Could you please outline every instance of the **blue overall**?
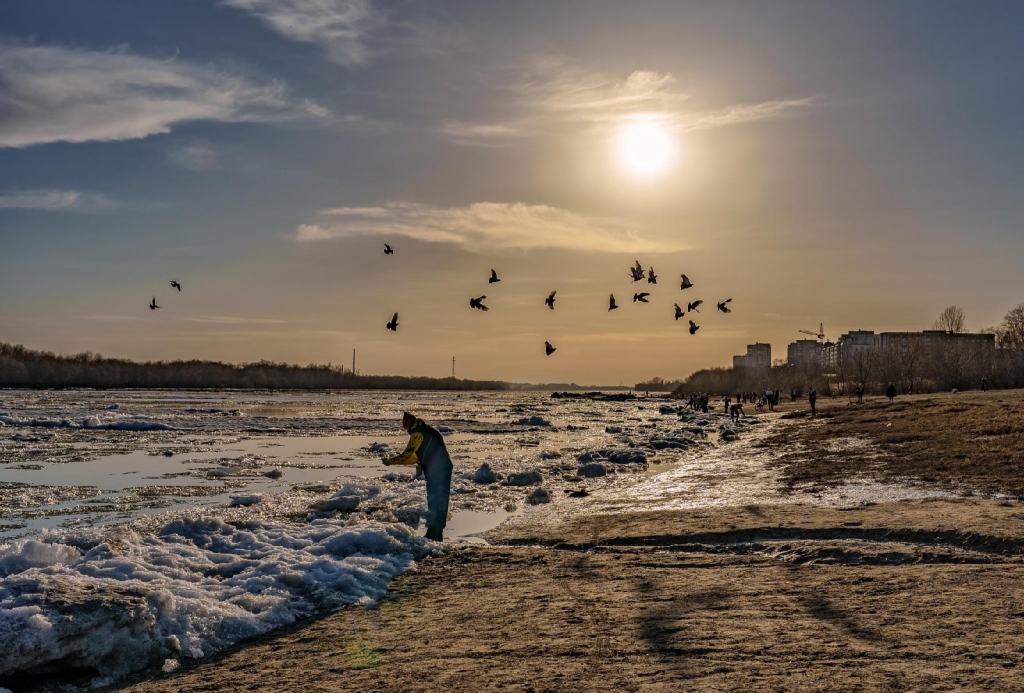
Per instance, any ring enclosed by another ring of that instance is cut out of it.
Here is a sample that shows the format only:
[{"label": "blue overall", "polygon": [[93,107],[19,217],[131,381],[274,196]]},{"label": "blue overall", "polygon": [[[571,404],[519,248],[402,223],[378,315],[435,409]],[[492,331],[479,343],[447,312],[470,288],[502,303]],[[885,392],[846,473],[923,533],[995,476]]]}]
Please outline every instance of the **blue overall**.
[{"label": "blue overall", "polygon": [[442,436],[438,431],[418,418],[409,429],[410,440],[405,450],[401,455],[385,462],[390,465],[417,465],[417,470],[422,469],[425,476],[428,512],[426,538],[438,541],[443,541],[443,531],[446,525],[449,505],[451,478],[453,467]]}]

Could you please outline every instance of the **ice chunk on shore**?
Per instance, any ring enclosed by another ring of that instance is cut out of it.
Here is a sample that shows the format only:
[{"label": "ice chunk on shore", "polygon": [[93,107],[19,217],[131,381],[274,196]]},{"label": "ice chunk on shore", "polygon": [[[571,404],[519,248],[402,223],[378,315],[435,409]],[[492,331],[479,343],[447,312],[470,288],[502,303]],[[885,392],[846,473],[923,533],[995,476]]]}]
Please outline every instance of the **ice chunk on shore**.
[{"label": "ice chunk on shore", "polygon": [[430,550],[426,541],[402,524],[369,522],[349,527],[344,520],[318,520],[308,523],[249,523],[237,527],[214,517],[169,522],[156,536],[142,536],[122,530],[81,553],[70,545],[29,540],[0,547],[5,572],[0,582],[0,676],[47,672],[57,661],[69,668],[98,671],[102,678],[115,677],[142,667],[159,665],[168,659],[204,657],[233,643],[304,617],[355,602],[376,600],[385,593],[389,581]]},{"label": "ice chunk on shore", "polygon": [[356,510],[360,502],[360,497],[353,495],[338,495],[333,497],[314,502],[309,506],[312,510],[321,512],[336,511],[348,513]]},{"label": "ice chunk on shore", "polygon": [[540,416],[535,415],[522,418],[514,422],[514,424],[524,426],[539,426],[548,427],[552,425],[550,421]]},{"label": "ice chunk on shore", "polygon": [[76,561],[81,557],[81,553],[74,547],[58,544],[45,543],[37,540],[28,540],[12,545],[0,546],[0,577],[5,577],[23,572],[31,568],[44,568],[57,565],[67,565]]},{"label": "ice chunk on shore", "polygon": [[550,493],[545,489],[538,486],[527,498],[527,502],[532,505],[544,504],[550,502]]},{"label": "ice chunk on shore", "polygon": [[498,475],[493,471],[488,463],[484,462],[477,471],[473,474],[473,482],[484,484],[489,484],[497,482],[499,479]]},{"label": "ice chunk on shore", "polygon": [[607,467],[600,463],[592,462],[583,465],[577,469],[577,476],[591,478],[605,476],[607,475]]},{"label": "ice chunk on shore", "polygon": [[541,474],[536,470],[509,474],[506,482],[509,486],[525,486],[539,484],[542,480]]}]

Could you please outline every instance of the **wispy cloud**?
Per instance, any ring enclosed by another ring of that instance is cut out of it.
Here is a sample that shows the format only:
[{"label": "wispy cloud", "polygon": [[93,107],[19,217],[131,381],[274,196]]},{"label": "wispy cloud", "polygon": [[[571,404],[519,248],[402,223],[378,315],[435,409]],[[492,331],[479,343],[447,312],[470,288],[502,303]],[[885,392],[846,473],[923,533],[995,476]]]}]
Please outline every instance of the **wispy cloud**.
[{"label": "wispy cloud", "polygon": [[634,228],[617,220],[588,217],[551,206],[520,203],[503,203],[481,202],[462,207],[442,207],[397,202],[377,207],[346,207],[323,210],[319,223],[301,224],[296,230],[293,238],[301,243],[362,235],[411,238],[426,242],[455,244],[475,252],[505,249],[531,249],[548,248],[603,252],[676,251],[684,247],[676,243],[666,245],[645,240]]},{"label": "wispy cloud", "polygon": [[814,105],[814,98],[785,99],[756,103],[731,105],[715,110],[687,110],[690,94],[680,91],[672,74],[639,69],[620,79],[578,69],[556,60],[543,59],[533,61],[508,82],[505,89],[512,96],[513,108],[521,114],[506,121],[484,122],[444,121],[440,131],[459,144],[494,146],[506,145],[518,138],[566,127],[601,129],[641,116],[657,118],[667,128],[679,131],[714,128],[772,118]]},{"label": "wispy cloud", "polygon": [[117,202],[104,195],[73,190],[36,189],[34,190],[16,190],[0,191],[0,209],[22,209],[46,211],[60,211],[93,212],[106,210],[118,206]]},{"label": "wispy cloud", "polygon": [[178,147],[170,150],[167,155],[170,162],[176,166],[190,171],[204,171],[213,168],[216,164],[219,157],[217,151],[210,145],[203,143],[195,143]]},{"label": "wispy cloud", "polygon": [[181,321],[208,324],[244,325],[281,324],[286,324],[287,321],[278,319],[256,318],[233,316],[192,316],[177,318]]},{"label": "wispy cloud", "polygon": [[127,140],[168,132],[177,124],[196,120],[273,122],[299,117],[317,117],[322,114],[308,102],[294,103],[287,99],[285,86],[278,82],[259,83],[239,75],[178,59],[161,61],[132,54],[124,49],[97,51],[57,46],[0,43],[0,147],[22,147],[41,143]]},{"label": "wispy cloud", "polygon": [[315,44],[334,62],[347,66],[357,65],[366,61],[370,53],[367,43],[367,36],[384,25],[384,15],[375,10],[369,0],[222,0],[222,4],[240,9],[257,17],[270,28],[290,40]]}]

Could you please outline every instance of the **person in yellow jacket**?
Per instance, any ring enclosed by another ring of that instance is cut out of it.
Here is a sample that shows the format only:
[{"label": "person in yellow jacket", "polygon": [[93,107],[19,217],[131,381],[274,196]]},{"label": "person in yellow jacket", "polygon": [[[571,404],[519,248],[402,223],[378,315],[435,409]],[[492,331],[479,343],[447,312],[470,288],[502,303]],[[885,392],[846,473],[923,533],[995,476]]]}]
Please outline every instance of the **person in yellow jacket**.
[{"label": "person in yellow jacket", "polygon": [[407,411],[403,416],[402,425],[410,434],[410,440],[403,454],[382,461],[384,465],[417,465],[417,477],[421,470],[425,474],[428,511],[426,538],[443,542],[443,531],[446,525],[449,504],[451,480],[453,466],[442,435],[438,431]]}]

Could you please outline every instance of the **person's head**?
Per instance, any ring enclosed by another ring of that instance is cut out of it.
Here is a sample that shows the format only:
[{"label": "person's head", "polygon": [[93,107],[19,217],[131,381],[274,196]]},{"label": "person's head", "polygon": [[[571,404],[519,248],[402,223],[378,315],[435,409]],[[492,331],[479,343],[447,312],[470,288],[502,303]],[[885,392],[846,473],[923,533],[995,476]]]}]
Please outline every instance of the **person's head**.
[{"label": "person's head", "polygon": [[414,415],[408,412],[404,412],[402,420],[402,425],[404,429],[408,431],[415,423],[417,419]]}]

